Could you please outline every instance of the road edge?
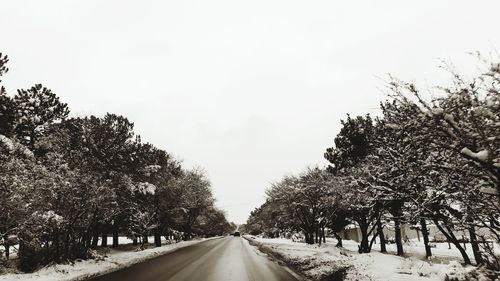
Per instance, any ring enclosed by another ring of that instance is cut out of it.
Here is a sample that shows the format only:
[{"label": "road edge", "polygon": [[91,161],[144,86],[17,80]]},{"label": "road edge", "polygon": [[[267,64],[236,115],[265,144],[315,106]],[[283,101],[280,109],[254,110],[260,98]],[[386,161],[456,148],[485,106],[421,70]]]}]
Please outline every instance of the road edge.
[{"label": "road edge", "polygon": [[281,266],[299,280],[306,281],[313,281],[305,276],[302,272],[287,260],[278,253],[273,250],[269,247],[265,246],[264,244],[253,239],[247,235],[241,236],[248,241],[250,245],[256,247],[258,251],[272,258],[271,261],[275,262]]},{"label": "road edge", "polygon": [[82,274],[81,276],[78,276],[67,279],[64,281],[84,281],[93,278],[111,273],[117,271],[136,265],[161,256],[170,254],[179,250],[185,248],[199,244],[205,242],[212,240],[223,238],[225,236],[219,236],[215,237],[206,238],[203,240],[197,241],[196,243],[192,243],[187,245],[178,247],[165,251],[166,252],[155,253],[150,256],[139,258],[131,263],[123,264],[116,264],[116,267],[110,268],[99,272]]}]

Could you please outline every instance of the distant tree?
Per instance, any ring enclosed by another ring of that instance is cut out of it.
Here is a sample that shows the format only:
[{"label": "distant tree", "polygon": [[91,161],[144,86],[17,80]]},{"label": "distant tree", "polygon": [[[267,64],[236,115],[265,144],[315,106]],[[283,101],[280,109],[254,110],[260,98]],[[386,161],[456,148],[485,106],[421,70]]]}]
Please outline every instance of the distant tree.
[{"label": "distant tree", "polygon": [[279,237],[280,231],[293,230],[302,231],[298,227],[299,224],[297,220],[293,218],[292,214],[287,212],[287,207],[283,201],[273,200],[269,198],[260,206],[252,211],[243,229],[240,227],[241,231],[254,235],[262,234],[266,237]]},{"label": "distant tree", "polygon": [[[282,208],[273,209],[282,213],[277,217],[286,220],[291,229],[298,229],[304,233],[306,239],[306,243],[310,244],[319,243],[327,223],[327,213],[325,201],[328,195],[329,187],[330,175],[324,171],[318,168],[310,168],[297,177],[291,176],[286,177],[280,182],[276,183],[267,191],[267,195],[270,201],[274,205],[282,206]],[[279,222],[279,220],[274,221]]]},{"label": "distant tree", "polygon": [[197,221],[193,228],[195,232],[203,236],[207,237],[220,236],[226,234],[232,233],[236,228],[234,225],[227,221],[226,217],[223,211],[213,207],[209,207],[206,211],[202,213],[200,217]]}]

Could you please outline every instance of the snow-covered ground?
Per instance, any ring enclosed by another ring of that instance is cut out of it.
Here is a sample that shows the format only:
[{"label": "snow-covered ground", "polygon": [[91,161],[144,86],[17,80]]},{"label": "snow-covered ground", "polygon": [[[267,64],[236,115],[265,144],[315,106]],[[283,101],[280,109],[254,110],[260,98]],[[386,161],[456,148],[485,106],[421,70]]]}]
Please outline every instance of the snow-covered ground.
[{"label": "snow-covered ground", "polygon": [[[433,280],[437,281],[444,280],[446,275],[459,277],[475,267],[464,267],[460,264],[461,260],[460,253],[454,249],[448,249],[448,243],[439,243],[433,248],[434,260],[428,261],[422,258],[426,255],[421,251],[422,246],[412,245],[413,242],[406,246],[407,257],[399,257],[393,254],[385,254],[378,252],[378,245],[374,245],[372,254],[357,254],[357,242],[348,240],[343,241],[344,249],[335,248],[336,240],[328,240],[324,245],[310,245],[285,239],[268,239],[251,236],[244,236],[257,242],[282,258],[293,267],[304,273],[309,278],[317,280],[338,270],[340,271],[347,269],[346,280],[393,280],[428,281]],[[395,251],[395,245],[386,245],[389,252]]]},{"label": "snow-covered ground", "polygon": [[[462,257],[460,253],[456,247],[452,243],[451,247],[446,243],[430,243],[434,246],[431,249],[433,255],[432,260],[445,263],[449,260],[455,260],[462,261]],[[408,242],[404,243],[404,248],[405,256],[410,257],[425,258],[425,249],[423,243],[415,239]],[[358,244],[356,241],[348,240],[343,240],[343,247],[349,250],[354,251],[358,251]],[[392,243],[393,244],[387,244],[386,248],[388,252],[393,254],[397,253],[396,244]],[[466,251],[470,258],[473,258],[473,254],[471,246],[469,243],[465,243]],[[380,247],[378,244],[374,244],[372,248],[372,252],[380,252]],[[338,242],[334,239],[327,239],[328,243],[336,244]]]},{"label": "snow-covered ground", "polygon": [[[78,261],[73,264],[52,265],[41,269],[33,273],[27,274],[10,274],[0,275],[0,281],[19,281],[23,280],[52,281],[63,281],[84,280],[89,277],[99,275],[117,270],[158,256],[172,252],[178,249],[199,243],[212,238],[185,241],[156,248],[152,248],[140,251],[127,251],[119,248],[117,249],[109,248],[110,252],[106,254],[107,257],[101,260],[88,260]],[[127,244],[127,241],[123,240],[119,244]]]},{"label": "snow-covered ground", "polygon": [[[125,236],[119,236],[118,242],[120,246],[123,245],[128,245],[133,243],[133,240]],[[18,245],[16,244],[11,247],[11,252],[9,258],[9,259],[13,259],[17,258]],[[161,240],[162,245],[174,243],[174,240],[168,240],[163,236],[162,235]],[[114,237],[111,236],[107,237],[107,245],[110,246],[113,244],[113,238]],[[151,244],[154,240],[154,236],[148,236],[148,240]],[[102,242],[102,238],[98,238],[98,245],[101,245]],[[0,247],[0,251],[4,250]]]}]

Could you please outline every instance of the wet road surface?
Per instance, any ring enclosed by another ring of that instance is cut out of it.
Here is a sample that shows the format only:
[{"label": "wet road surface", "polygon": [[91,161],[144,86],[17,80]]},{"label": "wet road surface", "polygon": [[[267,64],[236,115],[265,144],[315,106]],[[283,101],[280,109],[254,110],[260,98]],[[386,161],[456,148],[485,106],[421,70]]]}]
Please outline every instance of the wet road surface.
[{"label": "wet road surface", "polygon": [[195,245],[180,249],[172,253],[105,275],[90,280],[94,281],[248,281],[294,281],[299,280],[285,268],[271,261],[248,243],[244,238],[236,237],[227,237],[219,239],[209,240]]}]

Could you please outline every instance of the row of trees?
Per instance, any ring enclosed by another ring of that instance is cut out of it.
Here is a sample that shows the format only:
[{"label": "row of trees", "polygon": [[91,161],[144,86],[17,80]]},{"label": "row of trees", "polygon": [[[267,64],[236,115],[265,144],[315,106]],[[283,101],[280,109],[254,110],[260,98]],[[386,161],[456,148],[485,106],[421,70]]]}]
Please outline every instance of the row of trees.
[{"label": "row of trees", "polygon": [[[251,213],[246,225],[246,230],[254,234],[264,233],[271,236],[284,231],[302,231],[307,243],[321,242],[326,227],[336,233],[351,223],[359,227],[362,236],[359,246],[359,253],[369,253],[377,236],[380,241],[381,252],[386,252],[383,229],[389,221],[394,225],[398,256],[404,254],[401,230],[402,223],[413,225],[421,230],[427,257],[433,255],[429,243],[428,224],[432,223],[461,253],[466,264],[470,264],[471,260],[456,234],[458,230],[467,232],[477,264],[485,264],[491,268],[500,269],[499,257],[495,255],[491,245],[500,242],[500,64],[485,62],[485,69],[473,79],[467,80],[452,70],[452,80],[450,86],[439,87],[433,98],[425,99],[415,85],[390,77],[388,84],[389,99],[381,104],[382,115],[374,119],[368,115],[354,118],[348,116],[335,140],[335,146],[327,149],[324,157],[331,163],[326,169],[312,168],[298,175],[288,176],[271,186],[267,193],[267,201]],[[489,235],[478,235],[478,229],[485,230]],[[336,234],[341,247],[341,238]]]},{"label": "row of trees", "polygon": [[[141,140],[140,136],[134,134],[134,125],[125,117],[109,113],[102,117],[91,116],[70,119],[68,106],[60,100],[50,89],[37,85],[27,90],[20,90],[12,97],[7,94],[4,87],[0,87],[0,241],[3,246],[4,256],[8,257],[13,244],[19,244],[18,254],[21,270],[30,271],[44,264],[88,257],[100,240],[103,246],[107,246],[108,234],[112,236],[112,245],[117,247],[119,235],[125,235],[133,239],[135,243],[147,243],[148,236],[152,234],[156,246],[161,246],[161,236],[182,235],[182,239],[191,239],[194,232],[198,235],[219,235],[232,230],[236,227],[227,221],[223,212],[214,206],[214,199],[209,182],[202,171],[182,169],[181,164],[165,151]],[[0,54],[0,79],[8,70],[6,66],[8,58]]]}]

